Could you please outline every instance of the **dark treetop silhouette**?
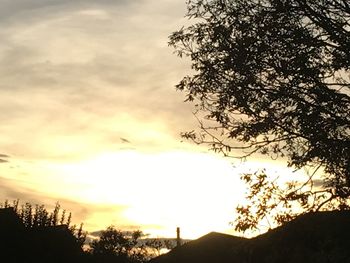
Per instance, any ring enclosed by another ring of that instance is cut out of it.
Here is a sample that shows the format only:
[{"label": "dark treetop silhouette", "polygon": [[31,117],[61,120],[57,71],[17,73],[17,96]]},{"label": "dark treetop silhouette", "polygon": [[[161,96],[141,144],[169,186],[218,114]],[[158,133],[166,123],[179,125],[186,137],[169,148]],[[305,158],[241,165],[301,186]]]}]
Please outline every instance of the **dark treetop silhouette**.
[{"label": "dark treetop silhouette", "polygon": [[157,255],[154,251],[166,246],[166,242],[158,239],[145,239],[142,231],[123,232],[111,226],[104,230],[100,231],[100,235],[95,237],[91,242],[86,242],[87,232],[82,229],[83,223],[78,229],[75,225],[71,225],[71,213],[67,215],[66,210],[60,211],[60,206],[58,202],[51,213],[42,205],[38,205],[32,206],[29,202],[19,206],[19,201],[15,200],[12,205],[7,201],[0,203],[0,261],[6,258],[6,262],[13,263],[23,262],[36,263],[46,262],[53,263],[67,263],[72,262],[77,263],[81,262],[88,263],[142,263]]},{"label": "dark treetop silhouette", "polygon": [[309,166],[316,171],[320,168],[324,171],[322,180],[323,188],[316,191],[308,191],[313,187],[312,172],[302,191],[295,185],[289,189],[291,200],[307,201],[311,199],[318,202],[307,202],[311,210],[340,207],[344,209],[350,193],[350,29],[350,4],[348,0],[322,0],[318,1],[304,0],[189,0],[187,17],[195,21],[192,25],[182,28],[171,35],[169,44],[174,47],[178,55],[190,57],[194,73],[183,78],[176,88],[187,93],[187,101],[195,101],[198,112],[205,115],[204,119],[198,118],[201,127],[200,131],[187,132],[182,135],[199,143],[207,143],[215,150],[228,155],[235,155],[239,149],[243,152],[239,157],[246,157],[254,153],[267,154],[275,158],[280,157],[287,158],[290,166],[297,168]]},{"label": "dark treetop silhouette", "polygon": [[15,207],[10,207],[0,208],[0,231],[1,235],[0,242],[1,251],[0,256],[0,261],[15,263],[20,262],[38,263],[45,262],[59,263],[68,262],[81,262],[83,254],[81,247],[82,236],[75,235],[75,230],[66,224],[55,223],[53,215],[58,215],[54,212],[49,214],[46,209],[41,206],[36,206],[35,213],[27,203],[24,209],[19,210]]}]

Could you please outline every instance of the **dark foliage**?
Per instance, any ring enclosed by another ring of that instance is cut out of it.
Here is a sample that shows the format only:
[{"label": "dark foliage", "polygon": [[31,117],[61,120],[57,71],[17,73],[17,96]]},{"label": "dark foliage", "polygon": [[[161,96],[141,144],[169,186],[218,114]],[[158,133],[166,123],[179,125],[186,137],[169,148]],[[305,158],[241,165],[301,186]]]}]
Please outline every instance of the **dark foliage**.
[{"label": "dark foliage", "polygon": [[97,259],[102,260],[113,259],[118,262],[135,262],[133,263],[145,262],[148,258],[149,254],[147,252],[146,248],[139,242],[142,235],[142,231],[135,231],[129,234],[121,231],[110,225],[107,229],[102,231],[99,239],[95,240],[90,244],[91,252]]},{"label": "dark foliage", "polygon": [[[67,225],[55,225],[33,226],[29,226],[29,210],[26,209],[24,213],[19,214],[13,207],[0,208],[0,229],[1,237],[0,241],[1,253],[1,261],[6,259],[6,262],[25,262],[32,263],[50,262],[54,263],[73,262],[81,262],[83,252],[79,241],[72,231]],[[24,222],[20,215],[22,214],[26,215]]]},{"label": "dark foliage", "polygon": [[52,212],[50,212],[42,205],[36,205],[33,207],[29,202],[19,206],[19,201],[15,200],[12,204],[7,201],[0,205],[0,245],[2,253],[2,258],[6,258],[7,262],[34,262],[39,263],[44,262],[57,263],[78,262],[91,263],[139,263],[146,262],[155,256],[154,250],[158,251],[168,243],[152,239],[143,240],[144,235],[141,231],[127,232],[123,232],[111,226],[101,232],[100,237],[89,244],[85,244],[87,232],[83,230],[83,223],[78,229],[75,224],[71,226],[71,214],[66,215],[66,210],[61,211],[59,203],[56,204]]},{"label": "dark foliage", "polygon": [[[170,45],[174,47],[179,56],[189,56],[192,62],[193,74],[185,77],[176,87],[187,94],[187,100],[196,102],[198,113],[205,114],[205,119],[199,119],[201,131],[183,133],[185,137],[193,140],[198,143],[208,143],[215,150],[228,155],[237,154],[237,150],[242,150],[240,157],[246,157],[254,153],[267,154],[274,158],[283,157],[288,159],[289,165],[298,169],[309,165],[315,170],[323,171],[323,198],[325,204],[334,200],[347,200],[350,195],[350,28],[350,3],[346,0],[209,0],[189,0],[187,17],[194,21],[192,25],[175,32],[170,36]],[[306,196],[294,194],[294,198],[302,202]],[[344,208],[345,202],[332,202],[339,204],[338,208]],[[312,187],[312,178],[303,186]],[[296,193],[299,189],[292,189]]]},{"label": "dark foliage", "polygon": [[20,205],[18,200],[14,200],[12,204],[7,200],[2,204],[0,204],[0,208],[11,208],[16,214],[23,224],[26,229],[31,229],[60,226],[65,226],[69,231],[75,238],[80,247],[82,247],[84,243],[86,238],[87,232],[83,230],[83,226],[82,222],[78,228],[77,225],[71,225],[71,213],[69,213],[67,217],[66,210],[61,210],[61,205],[57,202],[52,212],[49,212],[44,205],[40,205],[36,204],[35,206],[27,202],[24,204]]},{"label": "dark foliage", "polygon": [[347,199],[332,196],[331,190],[322,188],[314,189],[311,176],[306,182],[301,183],[296,181],[291,181],[283,185],[279,182],[279,176],[273,178],[267,175],[264,170],[249,174],[242,174],[241,179],[248,185],[248,190],[245,197],[247,203],[238,205],[236,209],[237,218],[232,223],[238,231],[244,232],[250,229],[253,233],[256,230],[265,231],[277,225],[281,225],[295,218],[299,215],[312,212],[334,210],[349,210],[349,204]]}]

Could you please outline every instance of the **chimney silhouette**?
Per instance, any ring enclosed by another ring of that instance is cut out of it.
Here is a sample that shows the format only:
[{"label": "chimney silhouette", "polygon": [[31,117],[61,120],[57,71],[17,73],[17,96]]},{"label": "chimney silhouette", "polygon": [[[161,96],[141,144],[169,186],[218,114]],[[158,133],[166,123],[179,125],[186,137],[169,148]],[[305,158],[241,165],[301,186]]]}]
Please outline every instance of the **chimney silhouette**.
[{"label": "chimney silhouette", "polygon": [[176,245],[177,247],[181,246],[181,242],[180,231],[180,227],[177,227],[176,231],[177,233]]}]

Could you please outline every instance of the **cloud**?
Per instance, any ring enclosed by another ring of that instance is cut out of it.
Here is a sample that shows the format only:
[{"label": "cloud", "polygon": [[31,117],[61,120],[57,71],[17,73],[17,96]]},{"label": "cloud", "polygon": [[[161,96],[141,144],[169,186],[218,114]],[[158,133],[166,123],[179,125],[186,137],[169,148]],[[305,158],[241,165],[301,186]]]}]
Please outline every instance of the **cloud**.
[{"label": "cloud", "polygon": [[[129,235],[132,234],[133,231],[137,231],[140,230],[140,226],[134,225],[122,225],[117,228],[115,226],[111,225],[112,226],[116,228],[118,230],[122,231],[125,235]],[[106,229],[100,229],[102,230],[98,230],[90,232],[89,233],[90,237],[93,239],[101,236],[102,232]],[[155,225],[149,225],[145,228],[159,228],[159,226]],[[144,236],[149,236],[149,234],[148,233],[144,233],[143,232]],[[144,225],[143,227],[145,227]]]},{"label": "cloud", "polygon": [[0,154],[0,163],[7,163],[10,162],[6,159],[10,158],[10,156],[5,154]]},{"label": "cloud", "polygon": [[[106,226],[113,223],[116,223],[116,220],[122,223],[126,221],[122,214],[127,207],[120,205],[116,205],[94,204],[82,201],[76,201],[68,198],[49,196],[33,189],[28,187],[19,186],[17,180],[1,177],[0,178],[0,203],[3,203],[7,199],[10,203],[15,200],[19,200],[20,205],[28,202],[33,205],[44,205],[50,212],[58,201],[62,212],[63,208],[68,213],[72,213],[73,224],[78,224],[83,222],[87,230],[92,230],[97,228],[95,227],[101,227],[101,222],[105,224]],[[105,217],[105,220],[101,220],[99,224],[94,218]],[[113,218],[105,216],[113,214]]]},{"label": "cloud", "polygon": [[65,0],[45,0],[41,1],[33,0],[2,0],[1,4],[2,6],[0,13],[0,21],[5,22],[3,21],[9,20],[12,22],[19,19],[19,21],[23,20],[32,19],[39,19],[43,16],[49,15],[53,13],[60,14],[60,12],[66,12],[70,10],[75,10],[91,6],[113,6],[128,5],[130,1],[124,0],[101,0],[97,1],[89,0],[77,0],[73,1]]},{"label": "cloud", "polygon": [[[148,1],[71,1],[6,1],[2,8],[3,12],[21,14],[17,19],[0,23],[0,34],[4,40],[0,47],[0,73],[3,77],[0,81],[0,92],[4,102],[0,107],[0,121],[8,124],[0,129],[3,136],[0,143],[7,150],[25,156],[40,158],[85,153],[97,151],[96,147],[117,148],[122,146],[116,143],[116,138],[127,137],[140,147],[158,147],[179,140],[179,133],[192,124],[191,106],[182,104],[183,96],[175,91],[174,86],[184,73],[183,63],[175,56],[167,45],[167,36],[181,24],[184,4],[167,1]],[[56,145],[68,145],[65,151]]]}]

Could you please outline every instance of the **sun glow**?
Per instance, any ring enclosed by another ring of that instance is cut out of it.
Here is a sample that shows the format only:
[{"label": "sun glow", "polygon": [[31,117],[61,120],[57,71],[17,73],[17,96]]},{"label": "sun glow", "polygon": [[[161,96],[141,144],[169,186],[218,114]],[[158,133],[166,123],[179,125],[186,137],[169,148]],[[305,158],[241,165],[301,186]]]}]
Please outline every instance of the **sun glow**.
[{"label": "sun glow", "polygon": [[[183,226],[183,235],[187,237],[194,237],[212,230],[223,231],[228,227],[235,206],[243,195],[243,189],[238,175],[234,173],[232,165],[226,160],[210,154],[173,151],[175,152],[150,153],[127,150],[113,153],[105,153],[90,159],[68,164],[59,164],[49,169],[56,174],[57,189],[61,189],[61,195],[82,202],[97,205],[115,205],[126,207],[123,211],[124,224],[143,226],[157,235],[173,235],[173,229],[177,226]],[[111,223],[113,219],[113,211],[110,211]],[[94,220],[97,225],[98,216],[96,214]]]},{"label": "sun glow", "polygon": [[17,185],[40,192],[44,196],[50,196],[54,200],[72,200],[88,211],[77,219],[85,224],[86,230],[91,231],[103,228],[111,224],[121,228],[137,227],[154,236],[174,236],[176,226],[181,226],[183,238],[196,238],[211,231],[232,232],[232,226],[228,223],[234,220],[235,207],[239,204],[244,202],[245,187],[240,179],[240,174],[247,172],[253,172],[265,166],[267,174],[276,175],[288,175],[287,178],[291,178],[292,172],[274,163],[269,163],[265,160],[258,160],[232,165],[231,160],[222,158],[218,155],[186,151],[150,152],[144,152],[133,150],[123,150],[115,152],[105,152],[81,161],[59,162],[43,162],[38,165],[23,167],[29,172],[25,177],[17,176]]}]

